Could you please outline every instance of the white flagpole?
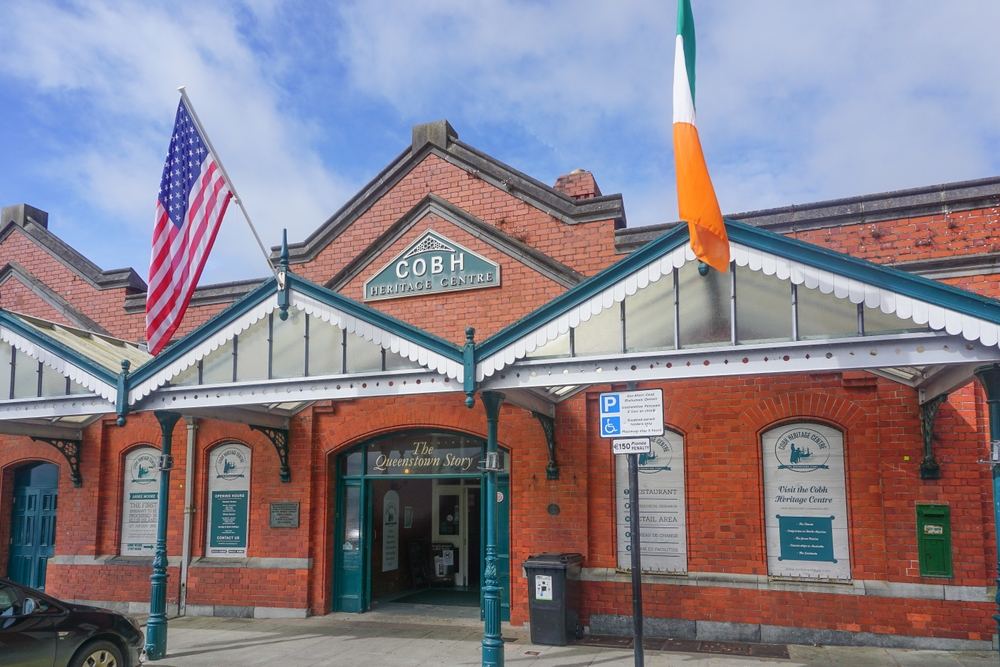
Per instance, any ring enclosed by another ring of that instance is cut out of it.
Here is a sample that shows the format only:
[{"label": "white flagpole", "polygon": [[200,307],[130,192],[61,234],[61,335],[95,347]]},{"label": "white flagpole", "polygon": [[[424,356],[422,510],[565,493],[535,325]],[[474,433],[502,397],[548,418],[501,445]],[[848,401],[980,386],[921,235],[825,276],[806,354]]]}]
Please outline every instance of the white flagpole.
[{"label": "white flagpole", "polygon": [[283,288],[283,282],[270,259],[270,255],[265,248],[247,212],[243,203],[236,190],[210,140],[189,98],[186,93],[185,86],[177,88],[200,134],[216,162],[225,181],[233,196],[233,200],[238,204],[263,254],[268,265],[279,284],[279,288]]}]

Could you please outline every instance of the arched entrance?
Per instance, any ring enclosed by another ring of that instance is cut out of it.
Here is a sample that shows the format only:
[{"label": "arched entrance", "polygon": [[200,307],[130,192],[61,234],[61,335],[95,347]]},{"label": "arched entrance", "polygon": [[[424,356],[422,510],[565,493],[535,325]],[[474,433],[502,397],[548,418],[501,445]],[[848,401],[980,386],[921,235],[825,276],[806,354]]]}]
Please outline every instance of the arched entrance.
[{"label": "arched entrance", "polygon": [[[481,591],[484,562],[485,528],[484,475],[478,467],[485,456],[486,440],[469,434],[432,430],[412,430],[393,433],[364,443],[336,457],[337,485],[335,549],[334,610],[360,613],[371,609],[374,600],[477,606],[482,610]],[[509,454],[501,451],[504,472],[498,476],[498,553],[503,619],[509,619],[510,550],[509,545]]]},{"label": "arched entrance", "polygon": [[33,463],[19,467],[14,474],[14,499],[11,518],[11,531],[7,577],[30,587],[44,590],[48,560],[53,557],[58,496],[59,467],[50,463]]}]

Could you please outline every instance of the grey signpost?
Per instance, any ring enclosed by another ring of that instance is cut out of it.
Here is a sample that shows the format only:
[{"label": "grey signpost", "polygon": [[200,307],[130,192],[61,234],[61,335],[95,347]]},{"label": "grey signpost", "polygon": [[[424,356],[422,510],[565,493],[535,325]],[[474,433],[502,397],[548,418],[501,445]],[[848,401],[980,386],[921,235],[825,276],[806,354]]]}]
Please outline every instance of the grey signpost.
[{"label": "grey signpost", "polygon": [[628,456],[629,485],[628,494],[630,551],[633,606],[634,662],[636,667],[644,666],[642,593],[641,586],[641,551],[638,473],[639,455],[650,451],[649,436],[662,436],[664,432],[662,389],[605,393],[600,395],[599,420],[600,437],[612,439],[612,450],[614,454]]}]

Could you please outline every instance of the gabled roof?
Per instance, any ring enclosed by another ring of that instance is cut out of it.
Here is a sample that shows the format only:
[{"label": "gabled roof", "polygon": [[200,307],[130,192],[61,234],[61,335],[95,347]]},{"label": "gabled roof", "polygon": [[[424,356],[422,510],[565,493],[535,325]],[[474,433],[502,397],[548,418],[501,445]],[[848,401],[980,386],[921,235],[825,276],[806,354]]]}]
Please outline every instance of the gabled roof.
[{"label": "gabled roof", "polygon": [[433,214],[513,258],[560,285],[567,288],[575,286],[584,280],[585,276],[517,239],[507,234],[436,195],[430,193],[398,220],[390,226],[372,243],[325,284],[329,289],[339,291],[383,253],[388,248],[428,214]]},{"label": "gabled roof", "polygon": [[[310,261],[421,162],[427,155],[432,154],[540,209],[567,224],[614,219],[624,226],[625,216],[622,196],[617,194],[577,200],[459,141],[457,134],[445,120],[413,127],[413,143],[303,242],[289,245],[291,263],[301,263]],[[276,259],[278,247],[273,247],[273,254]]]},{"label": "gabled roof", "polygon": [[0,222],[0,243],[14,230],[18,230],[96,289],[101,290],[123,288],[140,291],[146,290],[146,284],[132,268],[125,268],[110,270],[103,270],[47,229],[48,213],[22,203],[21,205],[3,207],[3,218]]},{"label": "gabled roof", "polygon": [[37,277],[32,274],[17,262],[10,261],[0,269],[0,288],[9,280],[13,279],[20,283],[77,327],[107,335],[111,335],[108,331],[77,308],[71,303]]},{"label": "gabled roof", "polygon": [[[784,280],[874,308],[951,335],[961,335],[966,341],[977,341],[988,347],[996,347],[1000,339],[1000,302],[947,285],[858,259],[727,219],[726,223],[733,259],[737,264]],[[675,268],[695,259],[688,242],[688,232],[686,226],[675,228],[593,277],[484,341],[477,346],[477,381],[488,377],[605,309],[613,306]]]},{"label": "gabled roof", "polygon": [[[730,214],[726,218],[779,233],[786,233],[835,227],[843,225],[866,224],[935,215],[945,215],[957,212],[1000,206],[1000,176],[956,182],[801,204]],[[672,222],[615,231],[615,248],[621,252],[629,252],[683,223]]]},{"label": "gabled roof", "polygon": [[[454,344],[288,272],[285,276],[288,299],[287,306],[297,308],[428,368],[463,383],[465,372],[463,350]],[[129,377],[129,405],[136,403],[272,312],[280,308],[285,291],[280,288],[273,277],[184,337]]]},{"label": "gabled roof", "polygon": [[70,327],[25,315],[0,310],[0,338],[21,352],[43,363],[97,394],[111,403],[117,402],[118,375],[122,370],[122,361],[126,360],[133,366],[141,366],[153,358],[134,343]]}]

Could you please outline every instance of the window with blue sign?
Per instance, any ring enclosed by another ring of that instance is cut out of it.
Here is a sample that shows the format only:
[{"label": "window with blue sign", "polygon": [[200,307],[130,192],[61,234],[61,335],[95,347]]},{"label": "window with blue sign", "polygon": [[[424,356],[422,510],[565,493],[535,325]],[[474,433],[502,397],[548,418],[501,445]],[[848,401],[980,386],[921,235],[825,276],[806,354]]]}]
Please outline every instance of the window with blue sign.
[{"label": "window with blue sign", "polygon": [[851,578],[843,435],[840,431],[822,424],[802,422],[783,425],[766,431],[761,437],[764,485],[764,500],[768,571],[771,576],[832,580],[847,580]]}]

